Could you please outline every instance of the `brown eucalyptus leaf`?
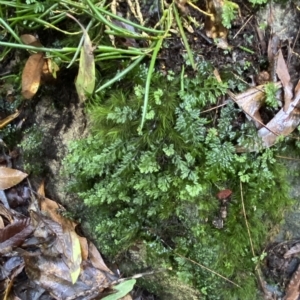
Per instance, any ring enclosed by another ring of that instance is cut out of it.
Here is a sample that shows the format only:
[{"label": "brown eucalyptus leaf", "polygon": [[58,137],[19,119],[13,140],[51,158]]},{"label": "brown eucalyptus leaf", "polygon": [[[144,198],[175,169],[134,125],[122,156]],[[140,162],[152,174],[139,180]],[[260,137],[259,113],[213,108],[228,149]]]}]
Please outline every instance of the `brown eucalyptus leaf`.
[{"label": "brown eucalyptus leaf", "polygon": [[22,180],[28,176],[29,175],[25,173],[15,169],[4,167],[0,167],[0,190],[4,190],[12,187],[16,185],[22,181]]},{"label": "brown eucalyptus leaf", "polygon": [[13,237],[18,233],[20,232],[31,223],[29,219],[22,219],[24,220],[19,220],[13,223],[8,225],[2,229],[0,231],[0,241],[1,243],[8,240]]},{"label": "brown eucalyptus leaf", "polygon": [[281,49],[278,52],[276,67],[276,72],[281,82],[284,89],[284,110],[285,112],[288,108],[292,100],[293,96],[293,86],[290,80],[290,77],[288,69],[284,59],[283,56]]},{"label": "brown eucalyptus leaf", "polygon": [[31,99],[36,93],[40,85],[41,79],[42,69],[45,61],[43,53],[35,53],[30,56],[27,61],[23,70],[22,77],[22,94],[25,99]]},{"label": "brown eucalyptus leaf", "polygon": [[95,246],[90,240],[89,243],[89,258],[94,267],[102,271],[110,273],[113,275],[113,273],[106,265],[101,255]]},{"label": "brown eucalyptus leaf", "polygon": [[21,221],[16,221],[16,222],[7,226],[3,229],[0,230],[1,241],[0,246],[0,254],[4,254],[11,251],[12,248],[21,245],[29,235],[33,232],[35,228],[31,225],[30,226],[30,221],[29,219],[25,219]]}]

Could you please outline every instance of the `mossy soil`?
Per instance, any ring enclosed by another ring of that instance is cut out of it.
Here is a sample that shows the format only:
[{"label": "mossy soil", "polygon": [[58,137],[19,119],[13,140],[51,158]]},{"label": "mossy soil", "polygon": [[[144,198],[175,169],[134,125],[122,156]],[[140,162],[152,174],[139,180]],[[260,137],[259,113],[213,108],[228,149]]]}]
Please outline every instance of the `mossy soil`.
[{"label": "mossy soil", "polygon": [[[257,139],[256,130],[235,105],[230,103],[221,108],[203,112],[227,100],[226,87],[237,93],[245,89],[251,78],[268,69],[267,55],[257,36],[257,19],[252,18],[239,34],[235,36],[254,10],[241,4],[242,18],[238,18],[229,32],[228,42],[234,48],[230,51],[217,48],[213,41],[206,38],[203,29],[197,29],[187,35],[198,67],[196,71],[190,67],[185,50],[179,37],[174,36],[167,40],[158,56],[155,75],[151,85],[147,119],[142,135],[138,134],[147,67],[147,61],[122,80],[90,101],[84,109],[78,102],[73,84],[75,73],[63,69],[55,85],[43,86],[31,103],[23,103],[23,109],[19,121],[25,119],[21,132],[9,126],[2,133],[2,138],[13,148],[14,141],[9,139],[13,131],[19,135],[30,129],[23,137],[23,150],[28,164],[33,166],[37,161],[42,170],[33,168],[33,181],[39,182],[42,176],[46,178],[46,189],[51,198],[61,201],[70,211],[75,218],[82,221],[84,233],[92,237],[108,261],[116,263],[125,276],[151,269],[166,271],[141,279],[137,286],[149,290],[156,299],[259,299],[260,295],[255,268],[257,263],[265,263],[260,258],[270,238],[270,231],[274,237],[286,209],[292,206],[286,166],[276,157],[286,155],[293,150],[293,158],[297,157],[296,134],[270,150],[264,150],[258,153],[237,154],[234,147],[239,144],[250,144]],[[231,189],[233,194],[227,207],[227,214],[222,228],[216,228],[213,224],[214,218],[219,216],[220,204],[215,196],[222,189]],[[111,72],[124,67],[124,62],[113,61],[102,65],[101,74],[103,79],[111,77]],[[1,102],[3,116],[10,114],[14,109],[3,91]],[[40,141],[28,141],[28,135],[34,123],[43,134]],[[44,45],[57,37],[40,32]],[[293,55],[290,63],[291,69],[297,70],[300,61]],[[213,74],[214,68],[218,69],[225,86],[217,82]],[[265,122],[277,112],[266,109],[264,113]],[[13,56],[0,64],[3,69],[8,69]],[[295,70],[290,74],[294,83],[299,77],[299,73]],[[62,175],[62,162],[65,158],[68,172]],[[234,283],[225,280],[203,267],[211,269]],[[69,141],[86,136],[68,148]],[[192,14],[200,21],[204,18],[191,9]],[[300,45],[297,40],[293,50],[299,54]],[[246,223],[247,218],[251,236],[250,240]],[[244,214],[242,200],[245,206],[246,219]],[[182,65],[186,69],[182,77]],[[240,46],[253,52],[242,50]],[[268,35],[263,39],[268,42]]]}]

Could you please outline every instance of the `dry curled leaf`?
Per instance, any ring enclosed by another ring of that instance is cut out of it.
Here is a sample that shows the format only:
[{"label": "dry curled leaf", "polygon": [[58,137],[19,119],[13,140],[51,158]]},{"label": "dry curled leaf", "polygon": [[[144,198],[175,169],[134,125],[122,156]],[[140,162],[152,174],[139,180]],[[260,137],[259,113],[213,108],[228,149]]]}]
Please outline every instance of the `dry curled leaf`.
[{"label": "dry curled leaf", "polygon": [[22,180],[28,176],[29,175],[25,173],[18,170],[5,167],[0,167],[0,190],[4,190],[12,187],[16,185],[22,181]]}]

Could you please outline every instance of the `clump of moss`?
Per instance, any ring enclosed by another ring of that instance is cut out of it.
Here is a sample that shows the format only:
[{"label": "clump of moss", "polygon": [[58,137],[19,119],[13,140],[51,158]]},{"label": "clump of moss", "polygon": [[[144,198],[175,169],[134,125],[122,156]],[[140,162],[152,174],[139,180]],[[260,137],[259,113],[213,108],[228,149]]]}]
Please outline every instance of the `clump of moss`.
[{"label": "clump of moss", "polygon": [[19,145],[22,152],[24,163],[23,167],[26,172],[31,173],[35,175],[39,175],[43,173],[44,169],[43,160],[43,137],[44,135],[42,129],[35,124],[33,126],[27,129],[23,132],[24,136],[22,140]]},{"label": "clump of moss", "polygon": [[[242,182],[244,199],[253,244],[258,255],[266,236],[273,223],[281,220],[282,212],[278,207],[285,208],[290,202],[284,168],[277,163],[274,157],[276,150],[268,149],[261,153],[236,154],[235,147],[239,142],[254,143],[257,136],[252,126],[236,120],[243,120],[241,111],[230,102],[219,114],[215,111],[204,112],[217,102],[218,97],[226,93],[227,85],[216,80],[209,64],[200,61],[197,74],[191,78],[165,77],[158,73],[154,74],[150,91],[147,119],[141,135],[138,130],[141,119],[144,92],[143,88],[147,70],[143,68],[138,72],[139,83],[132,88],[112,91],[98,104],[90,105],[91,133],[89,137],[74,142],[70,147],[70,152],[65,161],[67,173],[72,174],[70,187],[84,200],[90,211],[89,222],[95,227],[99,246],[104,254],[113,259],[137,243],[143,243],[147,250],[146,262],[148,266],[172,267],[174,276],[198,289],[206,299],[257,299],[257,290],[252,255],[241,203],[240,183]],[[228,208],[228,215],[223,229],[217,229],[211,223],[218,212],[219,204],[215,196],[224,187],[233,190],[233,196]],[[214,270],[238,284],[240,288],[227,282],[191,261],[197,262]]]}]

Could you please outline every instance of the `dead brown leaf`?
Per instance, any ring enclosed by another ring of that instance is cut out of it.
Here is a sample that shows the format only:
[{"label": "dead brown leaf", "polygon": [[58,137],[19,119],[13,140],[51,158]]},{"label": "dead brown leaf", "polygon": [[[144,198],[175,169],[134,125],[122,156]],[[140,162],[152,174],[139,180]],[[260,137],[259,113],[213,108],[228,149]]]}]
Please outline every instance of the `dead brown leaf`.
[{"label": "dead brown leaf", "polygon": [[16,185],[22,181],[22,180],[28,176],[29,175],[25,173],[18,170],[5,167],[0,167],[0,190],[4,190],[12,187]]},{"label": "dead brown leaf", "polygon": [[292,93],[293,86],[290,80],[290,77],[288,69],[285,61],[283,57],[281,49],[278,52],[276,67],[276,72],[281,82],[284,89],[284,111],[288,111],[287,110],[292,100],[293,96],[293,91]]},{"label": "dead brown leaf", "polygon": [[0,203],[0,215],[4,218],[10,223],[14,222],[13,221],[13,215],[11,210],[6,208],[3,204]]},{"label": "dead brown leaf", "polygon": [[86,238],[84,237],[78,236],[79,242],[80,242],[81,252],[82,260],[87,260],[88,258],[88,254],[89,252],[88,247],[88,243]]},{"label": "dead brown leaf", "polygon": [[262,121],[261,117],[259,113],[259,110],[264,103],[265,98],[264,85],[259,85],[261,86],[254,87],[249,89],[244,92],[237,95],[235,95],[235,100],[236,102],[239,106],[246,114],[247,118],[254,121],[257,128],[263,127],[261,125]]},{"label": "dead brown leaf", "polygon": [[1,241],[0,246],[0,254],[5,254],[11,252],[12,248],[21,245],[29,235],[33,232],[34,228],[30,223],[30,219],[24,219],[11,224],[0,230]]},{"label": "dead brown leaf", "polygon": [[101,255],[95,246],[90,240],[88,244],[89,250],[89,258],[93,266],[98,269],[102,271],[107,272],[113,275],[113,273],[106,265],[103,260]]},{"label": "dead brown leaf", "polygon": [[299,292],[300,280],[300,264],[297,269],[294,273],[286,289],[286,296],[285,294],[284,300],[297,300],[300,294]]},{"label": "dead brown leaf", "polygon": [[45,61],[43,53],[35,53],[30,56],[27,61],[23,70],[22,77],[22,94],[25,99],[31,99],[36,93],[40,85],[41,79],[42,69]]},{"label": "dead brown leaf", "polygon": [[58,203],[54,201],[47,198],[46,198],[41,201],[41,211],[54,221],[61,225],[64,231],[65,230],[74,230],[77,224],[69,219],[66,218],[58,212],[63,208]]},{"label": "dead brown leaf", "polygon": [[24,44],[29,45],[35,46],[38,47],[42,47],[42,45],[38,38],[37,39],[34,35],[28,34],[24,34],[20,36],[21,39]]}]

